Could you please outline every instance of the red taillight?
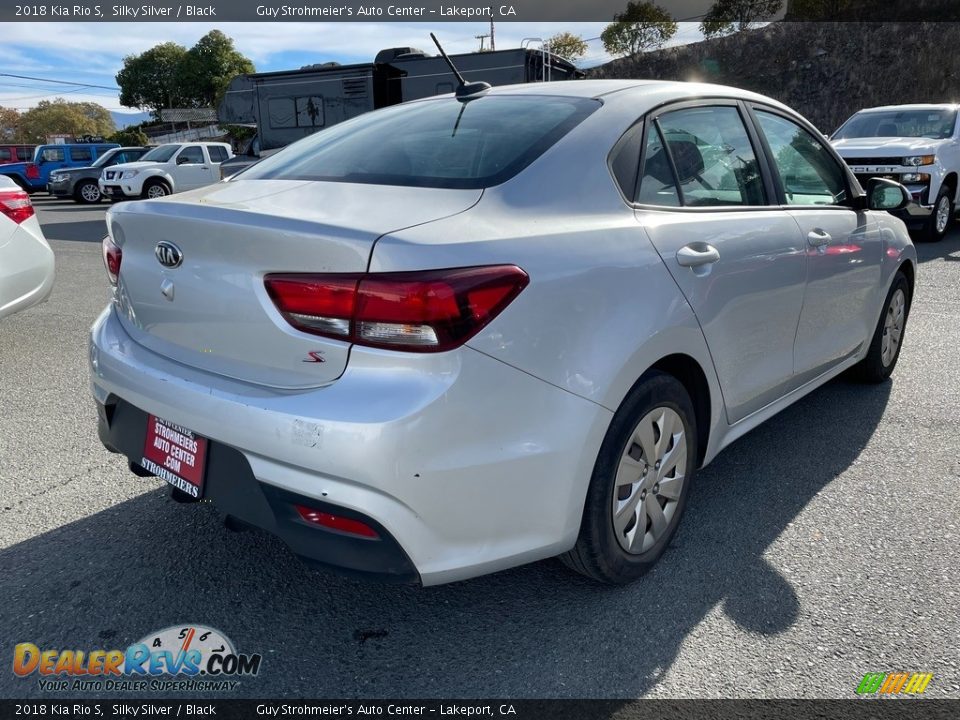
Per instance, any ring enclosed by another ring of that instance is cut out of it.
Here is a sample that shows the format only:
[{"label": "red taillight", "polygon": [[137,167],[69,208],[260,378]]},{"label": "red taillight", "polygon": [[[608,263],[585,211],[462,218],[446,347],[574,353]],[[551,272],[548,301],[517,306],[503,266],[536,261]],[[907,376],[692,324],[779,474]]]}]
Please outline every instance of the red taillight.
[{"label": "red taillight", "polygon": [[39,167],[33,163],[27,163],[25,169],[25,174],[28,179],[40,179],[40,174]]},{"label": "red taillight", "polygon": [[0,191],[0,211],[4,215],[18,224],[20,224],[29,218],[34,216],[35,212],[27,192],[21,189],[4,189]]},{"label": "red taillight", "polygon": [[102,251],[103,261],[111,284],[116,286],[118,282],[118,277],[122,261],[122,249],[114,243],[110,237],[107,236],[102,239]]},{"label": "red taillight", "polygon": [[329,529],[356,536],[373,539],[378,539],[379,535],[372,527],[358,520],[335,515],[303,506],[295,505],[297,512],[304,521]]},{"label": "red taillight", "polygon": [[304,274],[275,274],[266,276],[265,285],[268,293],[287,321],[302,331],[370,346],[422,352],[434,352],[448,350],[463,344],[493,319],[519,294],[529,281],[527,274],[515,265],[494,266],[396,273],[322,275]]}]

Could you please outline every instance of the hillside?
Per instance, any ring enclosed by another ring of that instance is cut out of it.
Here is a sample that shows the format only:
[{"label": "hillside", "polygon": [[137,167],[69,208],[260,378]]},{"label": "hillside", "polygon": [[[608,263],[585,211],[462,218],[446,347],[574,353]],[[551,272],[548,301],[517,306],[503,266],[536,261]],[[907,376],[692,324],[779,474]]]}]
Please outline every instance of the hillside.
[{"label": "hillside", "polygon": [[587,71],[590,78],[641,78],[703,81],[737,86],[774,97],[799,111],[829,134],[854,112],[865,107],[913,102],[939,102],[960,100],[960,23],[874,23],[778,22],[762,28],[720,38],[619,59]]}]

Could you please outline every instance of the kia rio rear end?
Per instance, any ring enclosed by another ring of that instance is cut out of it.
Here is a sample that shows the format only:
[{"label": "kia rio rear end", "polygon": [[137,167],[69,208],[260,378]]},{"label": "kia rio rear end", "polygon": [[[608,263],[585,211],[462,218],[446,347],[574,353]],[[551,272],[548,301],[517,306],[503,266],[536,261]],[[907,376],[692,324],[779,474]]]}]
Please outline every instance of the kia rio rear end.
[{"label": "kia rio rear end", "polygon": [[91,330],[90,366],[102,443],[127,457],[134,472],[166,479],[180,501],[211,499],[235,526],[252,525],[279,535],[305,561],[399,581],[441,584],[560,554],[572,568],[604,582],[622,583],[642,575],[665,550],[680,520],[695,472],[731,441],[843,370],[853,367],[868,381],[884,380],[896,364],[914,285],[915,254],[901,222],[881,211],[905,203],[903,187],[882,180],[863,190],[815,130],[784,106],[760,96],[717,86],[623,80],[496,88],[471,99],[435,98],[370,113],[302,140],[224,183],[161,200],[129,203],[110,209],[103,254],[115,297]]}]

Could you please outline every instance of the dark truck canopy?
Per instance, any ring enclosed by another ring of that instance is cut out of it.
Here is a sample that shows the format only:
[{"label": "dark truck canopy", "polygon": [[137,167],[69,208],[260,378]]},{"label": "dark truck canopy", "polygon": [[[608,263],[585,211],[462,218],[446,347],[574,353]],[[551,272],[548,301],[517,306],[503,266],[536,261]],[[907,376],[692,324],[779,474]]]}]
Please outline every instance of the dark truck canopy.
[{"label": "dark truck canopy", "polygon": [[[260,151],[280,148],[316,131],[369,111],[406,101],[453,92],[457,82],[441,57],[435,57],[413,48],[392,48],[378,52],[374,63],[310,66],[297,70],[241,75],[231,81],[218,111],[219,124],[249,126],[258,128]],[[485,81],[494,85],[573,79],[583,75],[573,64],[557,56],[546,54],[539,50],[516,49],[454,55],[452,60],[467,81]]]}]

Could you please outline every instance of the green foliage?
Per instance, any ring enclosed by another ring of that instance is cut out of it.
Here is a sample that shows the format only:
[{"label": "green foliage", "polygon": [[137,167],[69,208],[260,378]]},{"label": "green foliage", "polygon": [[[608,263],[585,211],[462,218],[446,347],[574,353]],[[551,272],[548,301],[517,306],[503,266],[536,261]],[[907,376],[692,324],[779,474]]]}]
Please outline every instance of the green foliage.
[{"label": "green foliage", "polygon": [[12,108],[5,108],[0,105],[0,142],[9,143],[17,143],[20,139],[20,112]]},{"label": "green foliage", "polygon": [[571,61],[582,57],[587,53],[588,46],[581,36],[565,31],[559,32],[547,39],[546,43],[550,52]]},{"label": "green foliage", "polygon": [[124,66],[115,78],[121,90],[120,101],[124,106],[151,109],[158,117],[160,109],[214,107],[218,105],[230,81],[234,76],[255,71],[253,63],[234,48],[233,40],[218,30],[211,30],[190,49],[171,42],[160,44],[141,54],[124,57]]},{"label": "green foliage", "polygon": [[115,131],[115,125],[109,111],[96,103],[82,102],[69,102],[61,98],[57,98],[53,101],[43,100],[35,107],[22,113],[19,120],[19,136],[23,142],[36,143],[44,143],[49,135],[59,134],[111,136]]},{"label": "green foliage", "polygon": [[614,16],[614,22],[607,26],[601,34],[601,41],[609,54],[621,56],[630,55],[660,47],[676,33],[677,25],[663,8],[650,1],[641,2],[631,0],[624,11]]},{"label": "green foliage", "polygon": [[184,85],[180,76],[181,69],[187,56],[187,49],[177,43],[167,42],[153,47],[141,54],[124,57],[124,66],[116,76],[116,81],[121,90],[120,103],[125,106],[149,109],[156,112],[165,107],[193,107],[197,105],[189,97],[190,93]]},{"label": "green foliage", "polygon": [[783,0],[717,0],[705,16],[700,26],[700,30],[706,38],[716,37],[748,29],[754,23],[770,19],[783,6]]},{"label": "green foliage", "polygon": [[132,126],[118,131],[109,139],[113,142],[116,142],[123,146],[146,146],[149,142],[149,138],[139,126]]}]

